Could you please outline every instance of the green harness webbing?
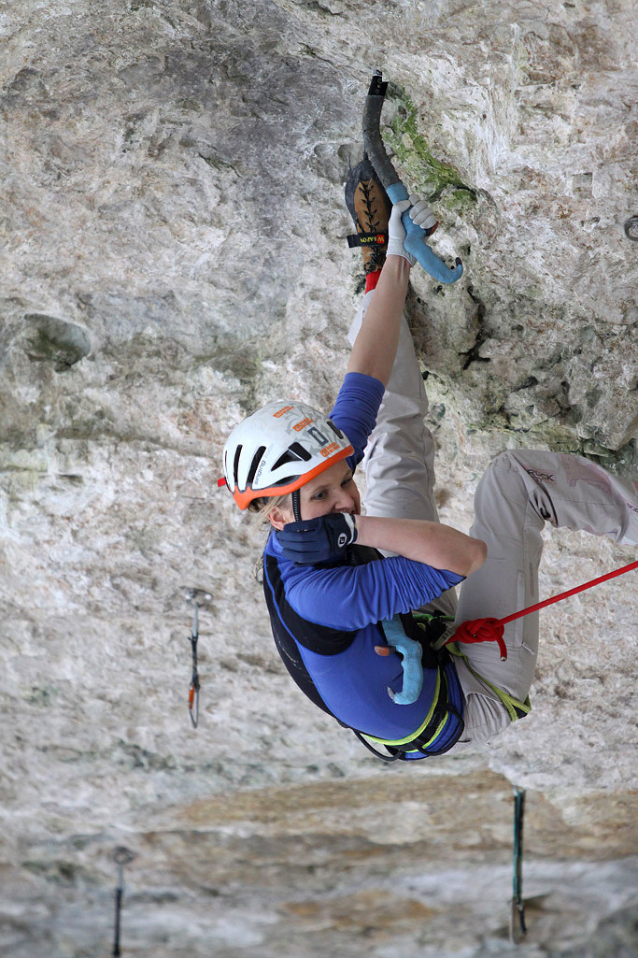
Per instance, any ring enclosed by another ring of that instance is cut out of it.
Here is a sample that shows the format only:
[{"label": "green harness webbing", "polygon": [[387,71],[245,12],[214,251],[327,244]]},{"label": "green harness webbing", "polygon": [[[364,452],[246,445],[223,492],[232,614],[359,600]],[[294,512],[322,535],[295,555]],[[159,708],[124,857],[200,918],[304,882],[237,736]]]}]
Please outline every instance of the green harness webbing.
[{"label": "green harness webbing", "polygon": [[497,686],[478,673],[470,664],[467,655],[459,650],[455,643],[450,643],[447,647],[452,654],[463,659],[470,672],[479,680],[490,688],[499,698],[509,713],[512,722],[525,717],[531,710],[531,703],[528,695],[525,702],[521,702],[502,689]]},{"label": "green harness webbing", "polygon": [[[521,702],[485,678],[472,667],[466,654],[460,651],[456,643],[450,643],[445,646],[450,653],[459,658],[463,659],[470,672],[480,681],[487,686],[496,694],[507,710],[512,722],[525,717],[531,710],[531,703],[528,695],[525,702]],[[435,616],[427,613],[413,612],[413,619],[428,631],[428,627],[431,628],[433,620],[451,622],[455,620],[450,616]]]},{"label": "green harness webbing", "polygon": [[[388,763],[404,757],[400,754],[412,751],[423,751],[434,744],[442,732],[453,710],[447,702],[447,683],[443,668],[437,663],[438,672],[436,690],[433,703],[422,725],[412,733],[401,740],[391,741],[368,735],[364,738],[362,733],[353,729],[356,736],[374,755]],[[454,656],[463,659],[470,672],[480,681],[493,691],[504,705],[512,722],[525,717],[531,710],[529,695],[525,701],[521,702],[479,674],[470,664],[466,654],[460,651],[456,643],[445,644],[445,649]],[[412,612],[412,620],[424,634],[421,639],[425,655],[428,651],[438,659],[439,655],[432,651],[432,646],[445,630],[446,624],[454,621],[454,617],[420,612]],[[384,746],[393,754],[385,756],[376,750],[366,739]]]}]

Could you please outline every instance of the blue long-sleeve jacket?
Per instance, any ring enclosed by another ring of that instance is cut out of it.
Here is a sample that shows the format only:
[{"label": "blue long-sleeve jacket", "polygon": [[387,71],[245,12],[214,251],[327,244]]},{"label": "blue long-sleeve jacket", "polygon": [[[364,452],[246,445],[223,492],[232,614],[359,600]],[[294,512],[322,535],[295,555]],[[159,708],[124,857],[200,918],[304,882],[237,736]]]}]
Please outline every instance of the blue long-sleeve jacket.
[{"label": "blue long-sleeve jacket", "polygon": [[[284,556],[274,531],[268,541],[264,555],[264,585],[275,641],[284,662],[298,685],[317,705],[335,716],[341,723],[386,742],[406,742],[421,729],[438,693],[440,677],[438,668],[425,668],[423,687],[418,699],[411,705],[395,705],[387,690],[401,691],[403,680],[401,658],[395,653],[382,657],[374,651],[375,645],[386,645],[381,623],[399,613],[406,613],[427,603],[460,582],[464,577],[398,556],[384,559],[370,550],[352,545],[344,562],[311,566],[299,566]],[[330,417],[347,436],[355,451],[348,463],[353,470],[361,459],[385,389],[380,381],[356,372],[347,375]],[[446,662],[445,669],[450,698],[457,711],[462,713],[463,699],[453,662]],[[441,745],[457,730],[453,720],[437,744]]]}]

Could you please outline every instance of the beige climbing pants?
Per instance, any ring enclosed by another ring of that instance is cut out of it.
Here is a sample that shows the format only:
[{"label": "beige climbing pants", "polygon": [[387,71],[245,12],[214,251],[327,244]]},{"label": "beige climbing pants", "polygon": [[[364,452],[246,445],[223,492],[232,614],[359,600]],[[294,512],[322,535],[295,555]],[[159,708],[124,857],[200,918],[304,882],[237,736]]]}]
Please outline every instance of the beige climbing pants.
[{"label": "beige climbing pants", "polygon": [[[475,520],[469,534],[484,541],[489,549],[485,564],[462,583],[458,605],[452,589],[424,608],[455,615],[457,623],[484,617],[499,618],[538,602],[538,571],[542,550],[541,530],[546,520],[555,526],[609,536],[619,543],[638,543],[638,484],[616,478],[582,457],[539,451],[516,450],[503,452],[490,463],[475,493]],[[364,458],[367,489],[364,504],[368,516],[438,520],[434,499],[434,442],[424,423],[428,402],[411,335],[404,319],[393,369]],[[537,612],[506,625],[504,635],[509,657],[502,663],[496,643],[460,645],[474,671],[521,702],[527,697],[533,680],[538,651],[539,621]],[[462,659],[455,660],[466,702],[465,731],[455,749],[487,741],[510,724],[510,715],[496,693],[472,673]],[[373,293],[366,294],[349,332],[353,344]]]}]

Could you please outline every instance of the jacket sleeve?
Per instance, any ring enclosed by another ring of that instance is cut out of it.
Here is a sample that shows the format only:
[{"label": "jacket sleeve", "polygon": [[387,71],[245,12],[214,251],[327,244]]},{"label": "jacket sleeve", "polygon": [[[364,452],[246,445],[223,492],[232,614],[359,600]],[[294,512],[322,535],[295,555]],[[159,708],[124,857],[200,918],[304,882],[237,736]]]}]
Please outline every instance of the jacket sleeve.
[{"label": "jacket sleeve", "polygon": [[382,382],[375,378],[361,373],[347,373],[330,415],[335,425],[343,431],[355,450],[354,457],[350,457],[350,465],[354,468],[362,459],[368,438],[376,423],[376,419],[385,389]]},{"label": "jacket sleeve", "polygon": [[464,577],[448,571],[435,569],[422,563],[397,556],[360,566],[342,566],[326,569],[304,567],[302,574],[295,574],[300,567],[294,567],[286,577],[286,598],[295,611],[304,618],[323,626],[341,630],[355,630],[391,617],[397,613],[406,613],[435,599],[445,591],[460,583]]}]

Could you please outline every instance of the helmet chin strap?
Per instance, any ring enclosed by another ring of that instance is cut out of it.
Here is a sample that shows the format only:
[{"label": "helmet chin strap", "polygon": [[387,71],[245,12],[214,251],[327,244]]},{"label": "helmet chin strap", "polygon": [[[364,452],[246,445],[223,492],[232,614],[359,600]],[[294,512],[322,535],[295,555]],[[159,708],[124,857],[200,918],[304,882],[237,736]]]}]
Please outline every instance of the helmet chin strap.
[{"label": "helmet chin strap", "polygon": [[293,514],[296,522],[301,522],[300,495],[300,490],[298,489],[291,493],[292,501]]}]

